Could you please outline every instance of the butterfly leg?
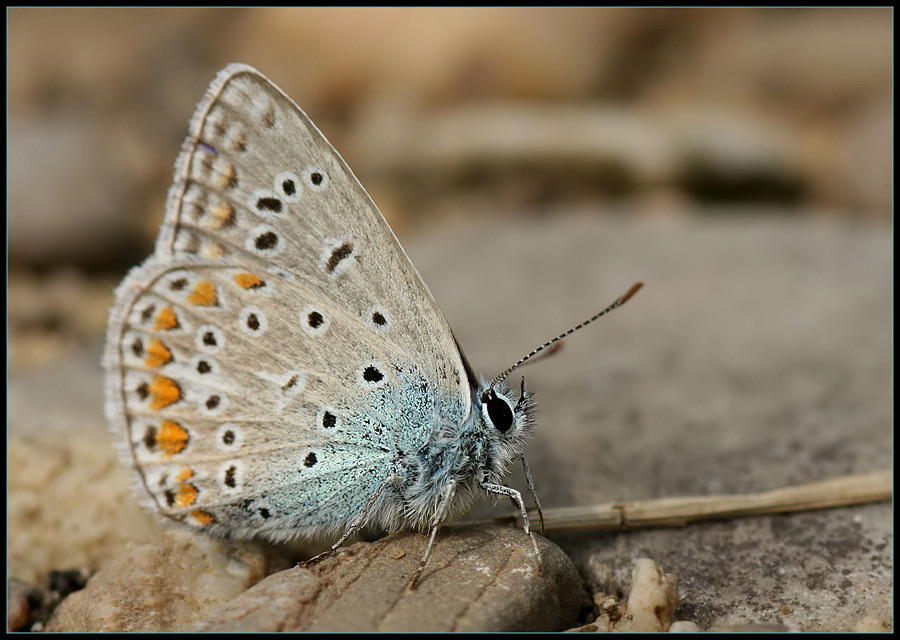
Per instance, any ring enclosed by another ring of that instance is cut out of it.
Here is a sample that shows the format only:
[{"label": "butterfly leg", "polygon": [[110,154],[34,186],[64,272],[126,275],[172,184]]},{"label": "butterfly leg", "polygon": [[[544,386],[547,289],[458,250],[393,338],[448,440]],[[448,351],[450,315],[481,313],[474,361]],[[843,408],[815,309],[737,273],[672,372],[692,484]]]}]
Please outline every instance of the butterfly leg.
[{"label": "butterfly leg", "polygon": [[367,501],[363,508],[354,518],[345,533],[333,544],[331,548],[305,561],[298,563],[299,567],[308,567],[313,565],[331,555],[354,533],[363,525],[372,508],[386,487],[394,483],[393,475],[383,482],[376,491]]},{"label": "butterfly leg", "polygon": [[540,532],[543,536],[544,530],[544,519],[542,509],[536,491],[535,491],[533,479],[527,462],[524,456],[521,457],[526,482],[535,504],[540,523]]},{"label": "butterfly leg", "polygon": [[417,582],[425,567],[432,550],[438,529],[445,518],[454,497],[457,484],[457,480],[450,480],[444,488],[442,494],[441,501],[435,514],[430,530],[429,538],[425,552],[408,586],[409,590],[415,590]]},{"label": "butterfly leg", "polygon": [[520,492],[509,487],[487,483],[482,483],[481,488],[488,492],[506,496],[512,500],[520,510],[523,521],[523,526],[525,533],[529,535],[531,539],[534,551],[534,555],[538,566],[539,573],[542,573],[542,563],[538,545],[530,526],[525,506]]}]

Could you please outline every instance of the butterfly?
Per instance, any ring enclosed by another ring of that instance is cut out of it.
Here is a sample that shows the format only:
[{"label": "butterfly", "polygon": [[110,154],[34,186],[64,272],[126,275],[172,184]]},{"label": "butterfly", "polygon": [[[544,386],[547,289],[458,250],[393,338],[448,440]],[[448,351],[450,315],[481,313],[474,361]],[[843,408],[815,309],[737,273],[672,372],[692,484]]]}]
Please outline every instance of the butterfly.
[{"label": "butterfly", "polygon": [[533,501],[542,514],[524,452],[534,429],[534,401],[522,378],[518,394],[504,383],[509,374],[543,349],[630,298],[639,283],[596,316],[537,348],[490,382],[476,376],[433,297],[380,212],[343,160],[299,107],[271,81],[250,66],[234,63],[221,70],[197,107],[179,157],[154,253],[122,280],[110,311],[104,357],[106,414],[122,457],[134,471],[135,485],[147,508],[164,518],[212,535],[278,541],[321,535],[340,536],[324,558],[363,525],[429,530],[428,547],[410,583],[413,587],[425,567],[440,523],[484,494],[509,497],[518,507],[538,560],[539,554],[520,492],[502,484],[509,464],[520,460]]}]

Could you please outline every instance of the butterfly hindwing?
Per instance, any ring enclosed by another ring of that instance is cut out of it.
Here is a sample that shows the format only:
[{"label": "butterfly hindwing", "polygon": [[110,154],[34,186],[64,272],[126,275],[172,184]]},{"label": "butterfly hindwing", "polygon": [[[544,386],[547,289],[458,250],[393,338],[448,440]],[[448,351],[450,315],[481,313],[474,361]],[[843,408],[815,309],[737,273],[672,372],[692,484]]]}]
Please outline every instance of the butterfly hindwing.
[{"label": "butterfly hindwing", "polygon": [[420,446],[441,425],[462,423],[469,410],[469,389],[464,362],[444,317],[380,213],[336,152],[298,107],[265,77],[249,67],[233,64],[221,72],[198,107],[181,154],[155,254],[122,283],[111,316],[105,360],[107,371],[107,411],[146,492],[162,514],[220,533],[246,535],[259,532],[276,539],[322,527],[341,528],[379,487],[399,448]]}]

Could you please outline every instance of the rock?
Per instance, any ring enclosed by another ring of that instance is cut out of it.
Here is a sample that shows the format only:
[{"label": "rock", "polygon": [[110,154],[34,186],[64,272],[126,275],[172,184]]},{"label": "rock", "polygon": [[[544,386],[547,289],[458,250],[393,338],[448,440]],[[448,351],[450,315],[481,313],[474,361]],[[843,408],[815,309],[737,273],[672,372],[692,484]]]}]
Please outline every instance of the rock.
[{"label": "rock", "polygon": [[238,632],[271,632],[297,630],[310,621],[306,619],[321,589],[321,582],[310,569],[295,567],[270,576],[242,594],[204,613],[204,620],[196,626],[196,630],[203,631]]},{"label": "rock", "polygon": [[63,360],[56,366],[11,377],[9,382],[8,437],[8,559],[10,575],[32,583],[42,582],[52,571],[74,567],[87,567],[94,571],[105,566],[128,541],[151,540],[164,530],[158,519],[140,509],[130,489],[128,473],[115,454],[103,419],[99,354],[90,348]]},{"label": "rock", "polygon": [[47,626],[47,631],[89,632],[244,631],[453,631],[561,630],[575,622],[582,594],[580,578],[568,558],[553,543],[538,537],[542,558],[542,573],[535,564],[529,539],[519,530],[495,526],[445,527],[415,591],[406,588],[423,552],[426,536],[415,533],[397,534],[373,543],[359,543],[312,567],[287,569],[262,580],[268,564],[263,548],[253,544],[221,541],[181,530],[170,530],[151,543],[131,545],[90,579],[85,589],[70,596],[59,606]]},{"label": "rock", "polygon": [[539,574],[528,538],[519,530],[481,525],[477,527],[445,527],[439,534],[430,560],[415,590],[406,588],[423,552],[426,536],[416,533],[396,534],[373,543],[359,543],[313,566],[312,570],[296,568],[275,574],[241,595],[209,612],[198,629],[204,631],[287,631],[326,632],[373,631],[386,632],[445,631],[559,631],[574,623],[582,595],[580,578],[566,556],[551,542],[539,537],[543,569]]},{"label": "rock", "polygon": [[668,630],[670,632],[696,633],[700,632],[700,628],[696,623],[689,621],[676,621],[671,624]]},{"label": "rock", "polygon": [[11,577],[8,581],[7,595],[8,599],[8,631],[25,631],[34,621],[45,598],[39,587]]},{"label": "rock", "polygon": [[57,609],[47,626],[47,631],[79,632],[163,632],[181,630],[196,622],[206,609],[219,602],[226,601],[244,591],[264,577],[267,563],[265,553],[256,545],[221,541],[182,530],[171,530],[150,543],[131,544],[106,567],[91,578],[84,589],[69,596]]},{"label": "rock", "polygon": [[617,625],[616,630],[625,630],[635,632],[658,632],[668,630],[674,620],[674,614],[679,602],[676,577],[666,573],[652,560],[644,558],[636,560],[633,575],[632,586],[627,605],[627,615],[630,619],[630,625],[623,624]]},{"label": "rock", "polygon": [[599,593],[594,596],[598,615],[593,622],[569,631],[578,632],[659,632],[671,630],[674,620],[674,614],[679,602],[676,578],[670,574],[664,573],[659,565],[651,559],[643,558],[635,560],[632,577],[632,584],[626,603],[614,597]]},{"label": "rock", "polygon": [[889,633],[892,629],[892,624],[891,620],[884,620],[874,617],[867,616],[860,620],[856,625],[853,632],[862,633]]},{"label": "rock", "polygon": [[20,270],[8,276],[8,294],[9,304],[8,327],[10,341],[9,364],[11,374],[47,366],[78,350],[82,345],[94,343],[105,331],[109,305],[113,300],[110,282],[102,282],[79,271],[69,268],[38,275]]}]

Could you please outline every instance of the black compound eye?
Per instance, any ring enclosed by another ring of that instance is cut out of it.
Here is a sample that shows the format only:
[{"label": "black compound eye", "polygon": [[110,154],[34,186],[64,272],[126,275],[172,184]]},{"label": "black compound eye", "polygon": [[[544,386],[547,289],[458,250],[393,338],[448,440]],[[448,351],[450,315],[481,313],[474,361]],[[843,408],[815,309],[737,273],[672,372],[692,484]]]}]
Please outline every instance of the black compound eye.
[{"label": "black compound eye", "polygon": [[495,392],[491,391],[486,397],[483,402],[493,426],[502,433],[509,431],[513,425],[513,414],[512,409],[508,402],[503,398],[497,396]]}]

